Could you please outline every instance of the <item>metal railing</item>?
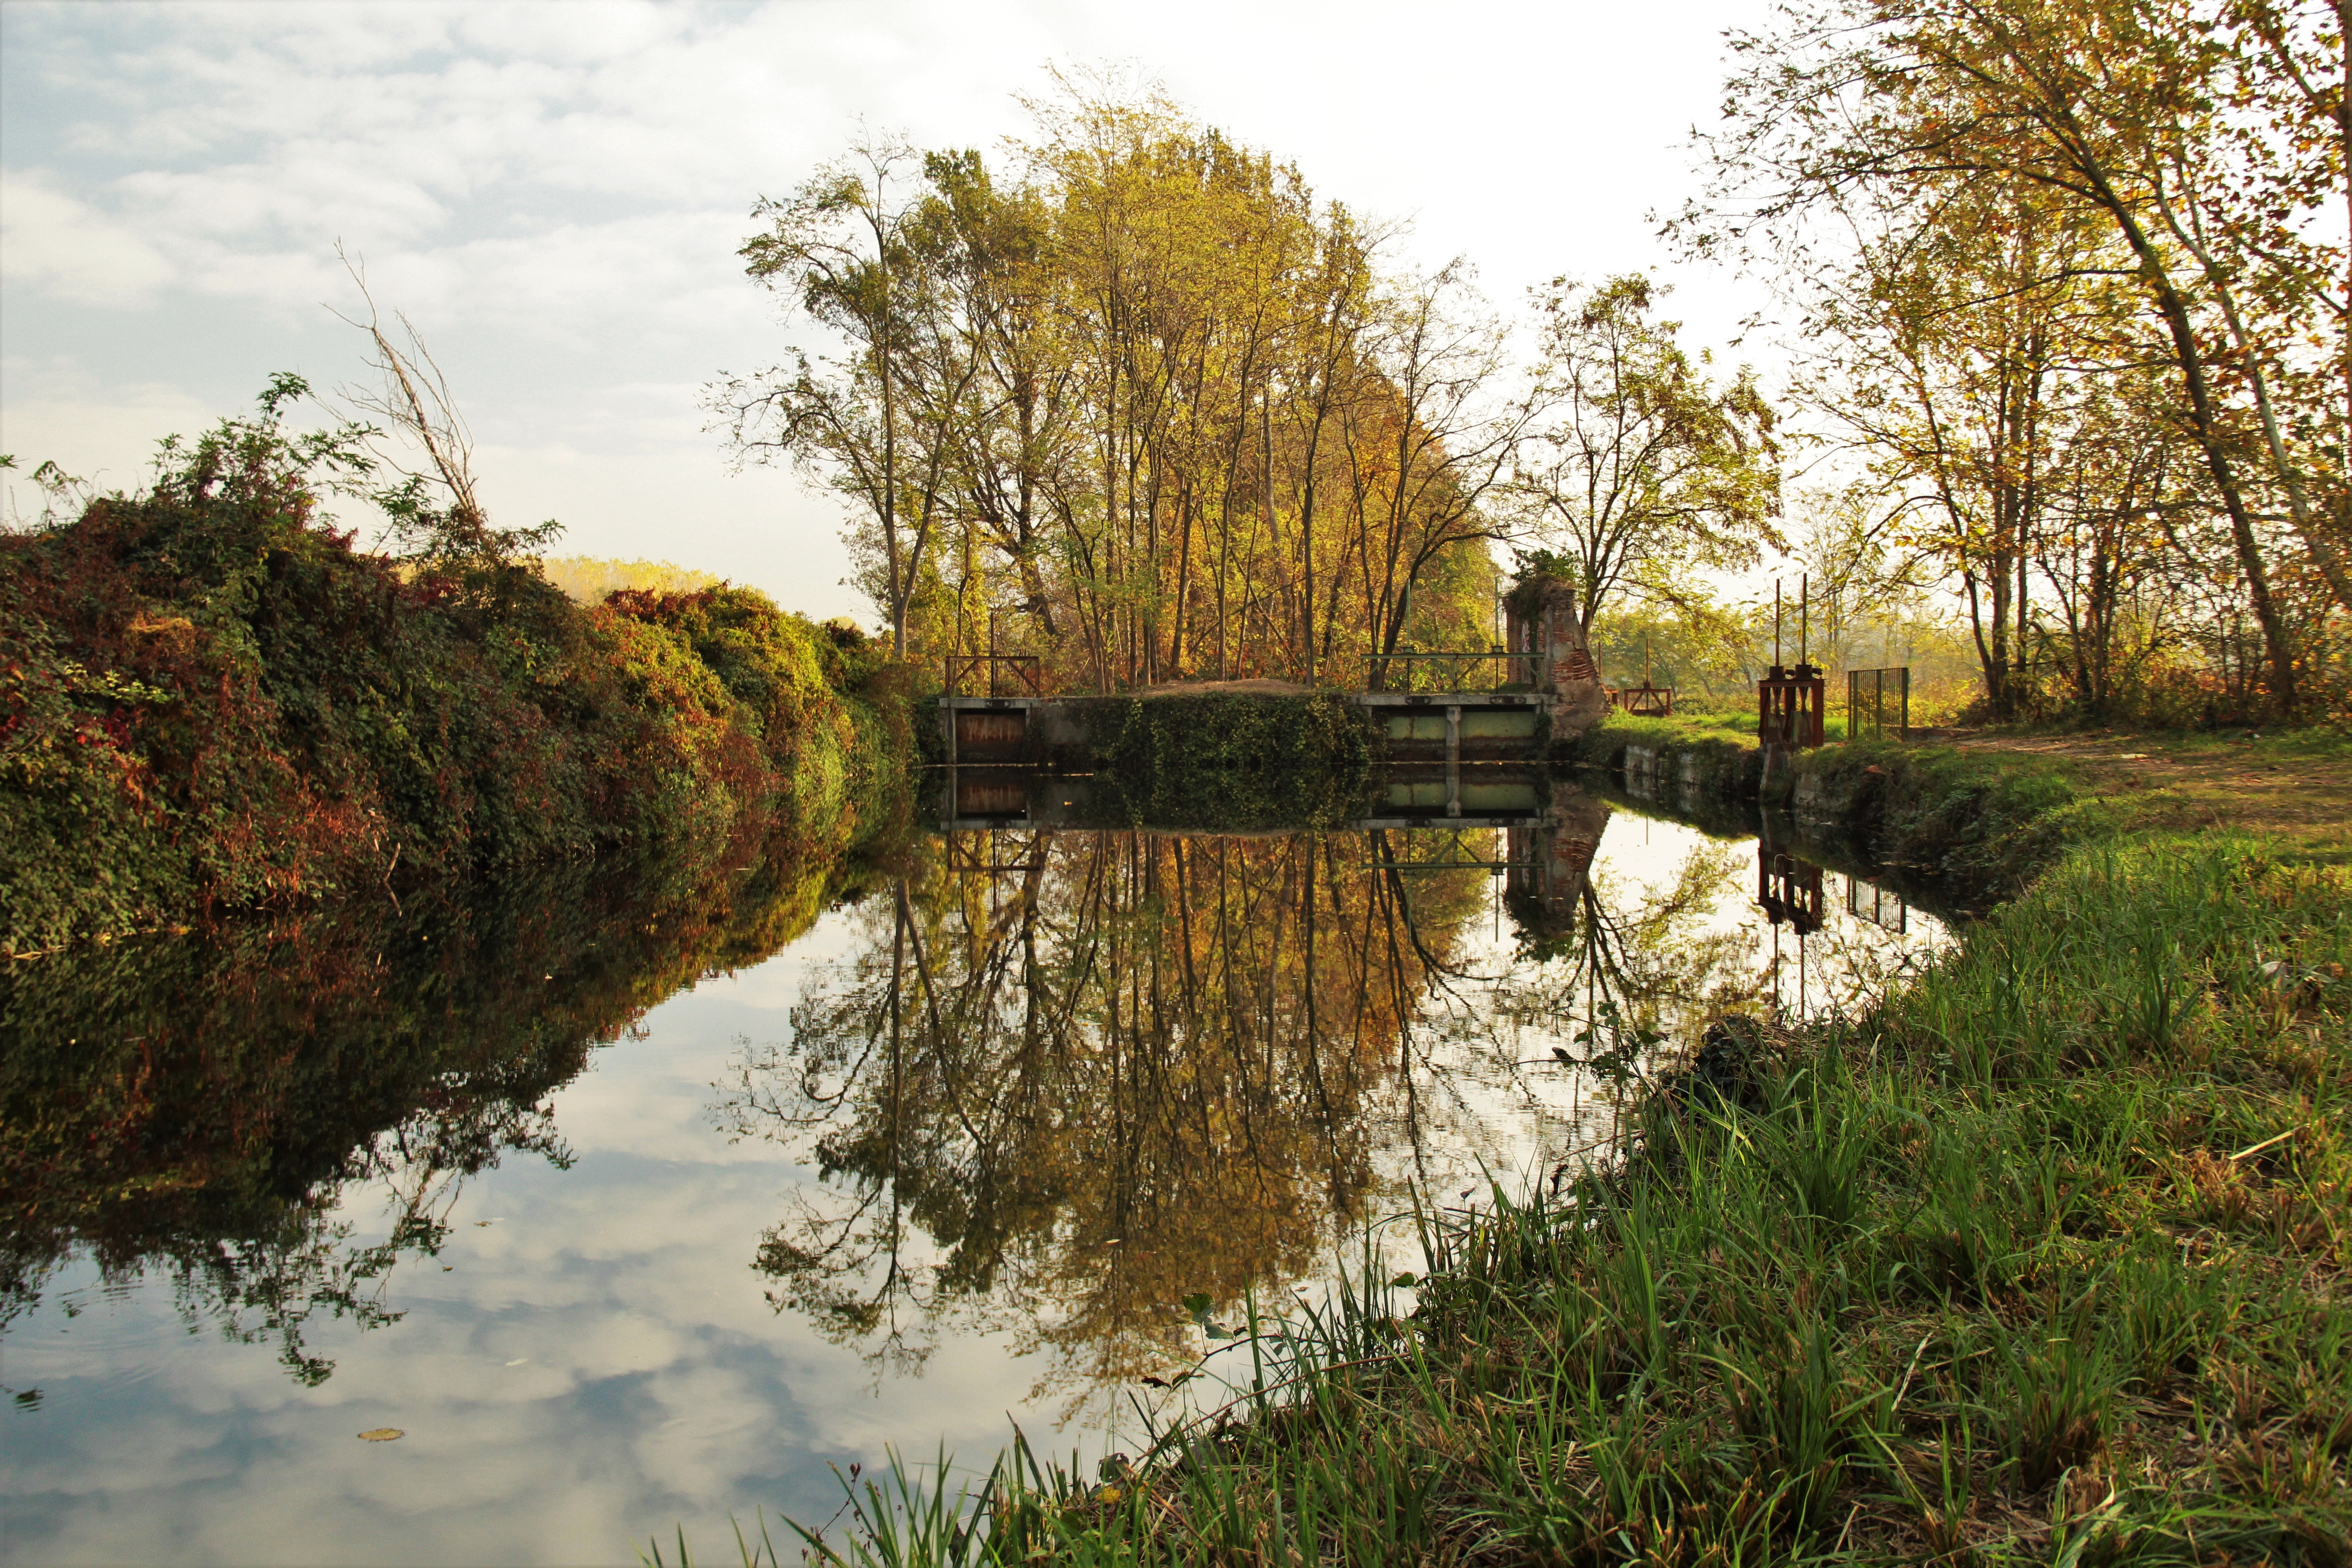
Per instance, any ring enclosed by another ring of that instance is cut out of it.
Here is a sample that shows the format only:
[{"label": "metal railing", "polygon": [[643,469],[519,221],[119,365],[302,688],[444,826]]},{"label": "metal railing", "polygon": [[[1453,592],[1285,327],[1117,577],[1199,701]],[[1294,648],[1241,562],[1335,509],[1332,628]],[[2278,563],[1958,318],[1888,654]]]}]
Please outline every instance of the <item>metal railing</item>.
[{"label": "metal railing", "polygon": [[1673,714],[1676,697],[1676,688],[1654,688],[1645,682],[1643,686],[1610,689],[1609,694],[1612,706],[1632,716],[1669,717]]},{"label": "metal railing", "polygon": [[1899,739],[1908,741],[1909,667],[1890,667],[1848,671],[1847,714],[1847,740],[1884,736],[1892,717]]},{"label": "metal railing", "polygon": [[[963,683],[968,678],[977,686],[984,668],[988,698],[1010,695],[1045,696],[1044,670],[1039,656],[1024,654],[950,654],[943,656],[943,690],[950,697],[983,695],[979,690],[964,691]],[[1016,684],[1021,689],[1007,692],[1005,686]]]}]

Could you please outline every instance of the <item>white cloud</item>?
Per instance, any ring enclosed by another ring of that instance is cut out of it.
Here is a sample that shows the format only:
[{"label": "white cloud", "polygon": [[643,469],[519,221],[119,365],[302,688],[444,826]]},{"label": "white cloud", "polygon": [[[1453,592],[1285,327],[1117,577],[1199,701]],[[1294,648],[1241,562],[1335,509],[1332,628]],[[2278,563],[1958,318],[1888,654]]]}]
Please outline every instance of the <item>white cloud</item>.
[{"label": "white cloud", "polygon": [[0,174],[0,287],[26,289],[70,303],[128,306],[145,304],[174,277],[175,268],[152,240],[153,228],[103,211],[57,189],[39,174]]},{"label": "white cloud", "polygon": [[[1,310],[15,363],[73,357],[95,384],[121,389],[169,380],[219,411],[279,367],[329,386],[357,370],[357,348],[318,307],[354,299],[331,253],[339,237],[364,256],[380,300],[417,320],[497,460],[507,514],[564,517],[581,551],[667,555],[782,591],[796,608],[844,610],[838,505],[771,473],[730,480],[692,404],[699,383],[781,359],[788,335],[735,258],[755,195],[784,193],[843,144],[859,114],[926,144],[998,148],[1024,121],[1013,94],[1044,89],[1043,61],[1130,58],[1218,125],[1298,161],[1320,195],[1414,225],[1401,248],[1425,265],[1467,252],[1504,307],[1531,280],[1659,263],[1647,213],[1675,205],[1691,183],[1680,140],[1715,107],[1715,28],[1763,15],[1763,0],[1697,0],[1675,7],[1486,4],[1446,12],[1383,0],[1349,9],[1259,0],[1202,0],[1178,29],[1152,9],[1070,0],[804,0],[778,5],[272,5],[0,8],[8,68]],[[1723,341],[1753,300],[1718,276],[1664,268],[1696,342]],[[12,368],[0,372],[0,404],[13,426],[65,423]],[[96,419],[92,432],[139,424],[136,409]]]}]

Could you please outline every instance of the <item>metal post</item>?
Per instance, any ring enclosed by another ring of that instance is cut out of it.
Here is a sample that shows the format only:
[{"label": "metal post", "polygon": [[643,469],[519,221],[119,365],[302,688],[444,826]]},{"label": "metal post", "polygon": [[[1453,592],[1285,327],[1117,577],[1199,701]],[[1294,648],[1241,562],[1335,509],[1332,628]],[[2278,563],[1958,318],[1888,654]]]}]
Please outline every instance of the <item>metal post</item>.
[{"label": "metal post", "polygon": [[1901,668],[1901,702],[1902,706],[1900,739],[1907,744],[1909,738],[1909,722],[1908,705],[1910,677],[1908,664]]}]

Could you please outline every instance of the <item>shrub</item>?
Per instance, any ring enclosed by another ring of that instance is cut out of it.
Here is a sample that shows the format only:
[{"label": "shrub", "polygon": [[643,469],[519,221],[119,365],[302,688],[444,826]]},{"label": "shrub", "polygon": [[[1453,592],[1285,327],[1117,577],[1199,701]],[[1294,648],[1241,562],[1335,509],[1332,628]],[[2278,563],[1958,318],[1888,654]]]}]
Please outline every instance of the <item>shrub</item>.
[{"label": "shrub", "polygon": [[143,493],[97,498],[68,521],[0,537],[0,944],[15,952],[410,878],[592,853],[623,844],[661,852],[707,852],[750,814],[773,806],[838,815],[857,766],[887,768],[888,721],[857,711],[838,683],[858,682],[867,709],[904,700],[883,688],[879,656],[782,612],[753,590],[721,586],[677,595],[629,592],[586,610],[497,547],[405,563],[359,552],[319,515],[320,489],[365,469],[351,445],[282,429],[275,384],[258,417],[229,420],[192,445],[166,442],[155,480]]}]

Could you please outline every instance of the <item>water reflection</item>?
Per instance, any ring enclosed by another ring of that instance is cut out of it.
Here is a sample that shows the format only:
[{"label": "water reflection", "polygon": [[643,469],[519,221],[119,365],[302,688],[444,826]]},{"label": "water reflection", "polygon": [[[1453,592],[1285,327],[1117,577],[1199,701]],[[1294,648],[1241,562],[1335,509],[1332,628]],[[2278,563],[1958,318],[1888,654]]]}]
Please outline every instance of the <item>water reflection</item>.
[{"label": "water reflection", "polygon": [[[112,1287],[142,1278],[166,1282],[181,1319],[245,1342],[268,1342],[299,1382],[321,1384],[335,1365],[307,1344],[317,1323],[342,1319],[366,1330],[399,1321],[383,1284],[396,1262],[436,1258],[449,1238],[448,1214],[467,1181],[516,1154],[571,1164],[547,1097],[582,1072],[593,1047],[624,1037],[648,1005],[700,976],[774,951],[803,932],[829,897],[840,897],[845,861],[784,842],[746,846],[713,877],[677,885],[655,868],[576,865],[398,902],[363,903],[193,935],[81,949],[0,969],[0,1164],[11,1208],[0,1236],[0,1327],[35,1309],[53,1275],[79,1259]],[[375,1207],[363,1238],[342,1211],[354,1193]],[[37,1389],[11,1388],[21,1404],[38,1404]]]},{"label": "water reflection", "polygon": [[759,1256],[774,1296],[899,1372],[919,1364],[945,1321],[968,1310],[1013,1322],[1073,1384],[1129,1382],[1179,1352],[1191,1331],[1181,1298],[1202,1291],[1221,1301],[1308,1267],[1329,1225],[1360,1222],[1373,1194],[1381,1101],[1402,1070],[1409,1025],[1433,979],[1456,963],[1462,927],[1484,908],[1482,870],[1410,874],[1439,847],[1391,831],[1220,838],[1034,828],[966,831],[865,911],[857,952],[819,972],[794,1014],[791,1041],[749,1047],[737,1063],[722,1113],[731,1131],[810,1142],[835,1201],[804,1205],[769,1231]]},{"label": "water reflection", "polygon": [[[1347,1231],[1469,1173],[1559,1179],[1606,1142],[1625,1089],[1725,1013],[1810,1007],[1803,941],[1823,928],[1823,869],[1769,839],[1757,843],[1759,931],[1740,888],[1740,854],[1729,845],[1677,834],[1675,853],[1595,873],[1613,808],[1562,782],[1507,774],[1390,776],[1358,820],[1333,831],[1223,835],[1099,826],[1123,807],[1094,782],[967,768],[941,781],[942,835],[918,865],[856,913],[855,951],[811,974],[785,1040],[747,1042],[730,1067],[719,1115],[729,1133],[803,1150],[823,1177],[765,1232],[756,1255],[772,1301],[864,1357],[878,1378],[918,1373],[942,1336],[997,1325],[1039,1359],[1033,1396],[1065,1395],[1065,1411],[1192,1359],[1201,1348],[1184,1298],[1207,1294],[1221,1310],[1316,1271]],[[1841,984],[1877,974],[1867,941],[1830,959]]]},{"label": "water reflection", "polygon": [[[1776,823],[1702,831],[1542,776],[1486,767],[1397,772],[1352,805],[1312,795],[1313,828],[1177,832],[1105,784],[972,769],[934,781],[940,831],[872,855],[758,847],[717,877],[674,888],[581,866],[489,892],[65,955],[0,975],[0,1124],[13,1209],[0,1242],[7,1384],[26,1394],[0,1492],[0,1556],[32,1561],[364,1561],[389,1531],[417,1559],[587,1560],[670,1520],[721,1539],[727,1513],[830,1508],[826,1464],[949,1446],[983,1461],[1007,1412],[1082,1446],[1115,1445],[1123,1397],[1204,1348],[1184,1297],[1208,1294],[1218,1320],[1314,1279],[1347,1236],[1418,1201],[1454,1205],[1485,1177],[1541,1183],[1605,1157],[1627,1098],[1719,1012],[1817,1012],[1890,984],[1939,939],[1939,924]],[[383,1453],[350,1434],[383,1425],[412,1435]]]}]

